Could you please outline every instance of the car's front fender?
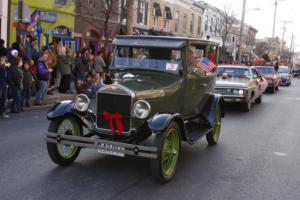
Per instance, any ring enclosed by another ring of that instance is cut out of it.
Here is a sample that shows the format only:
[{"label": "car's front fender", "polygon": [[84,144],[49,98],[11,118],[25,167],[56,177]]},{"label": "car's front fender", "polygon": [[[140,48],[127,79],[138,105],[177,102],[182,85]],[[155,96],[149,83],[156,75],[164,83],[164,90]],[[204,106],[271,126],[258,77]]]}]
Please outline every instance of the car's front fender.
[{"label": "car's front fender", "polygon": [[206,116],[206,118],[209,122],[211,126],[214,124],[215,116],[215,112],[217,105],[220,105],[222,117],[226,116],[225,115],[225,111],[224,104],[225,103],[224,99],[221,95],[215,94],[210,94],[210,96],[206,106],[203,112],[204,116]]},{"label": "car's front fender", "polygon": [[93,129],[93,121],[95,121],[95,117],[94,113],[90,110],[87,111],[82,113],[77,111],[75,108],[74,102],[69,100],[65,101],[62,101],[58,103],[57,103],[48,111],[47,118],[49,120],[54,120],[70,116],[74,118],[79,122],[86,127],[90,129]]},{"label": "car's front fender", "polygon": [[152,132],[156,134],[160,134],[164,132],[172,121],[175,121],[178,125],[181,130],[181,132],[183,140],[187,139],[186,138],[186,133],[184,125],[184,121],[180,114],[162,113],[161,113],[153,116],[152,118],[147,121],[148,125],[148,126]]}]

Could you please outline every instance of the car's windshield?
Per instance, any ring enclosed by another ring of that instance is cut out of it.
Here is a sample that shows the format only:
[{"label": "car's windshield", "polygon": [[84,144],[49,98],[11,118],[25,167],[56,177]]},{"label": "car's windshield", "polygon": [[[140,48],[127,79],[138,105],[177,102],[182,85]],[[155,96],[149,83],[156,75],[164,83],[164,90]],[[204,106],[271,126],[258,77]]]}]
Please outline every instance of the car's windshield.
[{"label": "car's windshield", "polygon": [[169,73],[179,75],[179,71],[182,67],[182,51],[179,49],[162,48],[144,47],[122,47],[118,46],[120,47],[115,47],[114,52],[114,57],[113,62],[111,68],[116,70],[137,69],[148,70],[152,70]]},{"label": "car's windshield", "polygon": [[284,74],[288,74],[289,72],[289,71],[288,67],[279,67],[278,72],[279,73]]},{"label": "car's windshield", "polygon": [[258,67],[256,68],[260,73],[265,75],[266,74],[274,74],[275,72],[276,71],[272,68],[268,67]]},{"label": "car's windshield", "polygon": [[250,70],[246,68],[230,67],[219,67],[217,70],[217,75],[218,77],[223,76],[225,76],[229,78],[231,77],[234,78],[249,78],[251,77],[250,72]]}]

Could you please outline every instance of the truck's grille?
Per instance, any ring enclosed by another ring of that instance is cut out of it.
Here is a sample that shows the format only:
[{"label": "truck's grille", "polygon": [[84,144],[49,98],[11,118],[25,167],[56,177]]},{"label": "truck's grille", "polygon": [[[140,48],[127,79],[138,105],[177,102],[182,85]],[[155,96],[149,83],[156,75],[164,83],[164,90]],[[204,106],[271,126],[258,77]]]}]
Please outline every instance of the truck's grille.
[{"label": "truck's grille", "polygon": [[[111,114],[109,115],[114,115],[118,113],[122,116],[123,131],[127,132],[130,130],[130,126],[131,100],[131,96],[127,95],[109,94],[100,92],[99,94],[98,92],[97,103],[97,124],[98,128],[111,130],[111,128],[109,122],[103,115],[104,112]],[[113,120],[113,125],[116,131],[118,130],[117,124],[116,120]]]},{"label": "truck's grille", "polygon": [[220,88],[216,88],[215,91],[216,94],[227,95],[232,95],[232,89]]}]

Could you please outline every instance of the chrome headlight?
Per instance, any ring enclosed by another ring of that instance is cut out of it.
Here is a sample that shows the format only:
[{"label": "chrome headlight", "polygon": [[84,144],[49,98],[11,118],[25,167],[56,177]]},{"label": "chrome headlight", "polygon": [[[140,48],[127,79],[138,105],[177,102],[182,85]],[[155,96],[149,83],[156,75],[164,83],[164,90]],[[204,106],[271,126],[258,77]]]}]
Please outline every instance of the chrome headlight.
[{"label": "chrome headlight", "polygon": [[148,117],[149,116],[151,111],[151,107],[149,103],[147,101],[143,100],[139,100],[136,102],[135,103],[133,107],[133,110],[134,116],[140,119],[144,119]]},{"label": "chrome headlight", "polygon": [[244,90],[240,90],[238,91],[239,95],[243,95],[244,94]]},{"label": "chrome headlight", "polygon": [[83,94],[79,94],[81,95],[76,96],[74,102],[74,103],[76,110],[81,111],[79,112],[84,112],[88,110],[90,104],[90,100],[87,95]]}]

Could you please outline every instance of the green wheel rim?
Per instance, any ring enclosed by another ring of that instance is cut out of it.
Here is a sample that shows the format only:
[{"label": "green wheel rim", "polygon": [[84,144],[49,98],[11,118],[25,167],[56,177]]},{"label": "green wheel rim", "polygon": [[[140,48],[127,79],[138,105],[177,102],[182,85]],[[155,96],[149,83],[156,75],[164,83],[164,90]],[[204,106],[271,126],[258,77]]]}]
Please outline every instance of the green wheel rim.
[{"label": "green wheel rim", "polygon": [[162,167],[163,175],[166,177],[171,177],[176,167],[179,151],[180,141],[179,134],[178,130],[174,129],[170,129],[165,139],[165,141],[163,145],[162,158]]},{"label": "green wheel rim", "polygon": [[[65,118],[67,119],[63,119],[58,128],[57,133],[63,135],[73,135],[80,136],[80,127],[76,120],[75,120],[71,118]],[[68,159],[74,156],[75,155],[78,148],[78,147],[71,145],[58,144],[57,147],[58,152],[62,158],[63,157],[64,159]]]},{"label": "green wheel rim", "polygon": [[215,141],[218,141],[220,135],[221,123],[221,111],[220,106],[217,106],[216,110],[215,119],[213,131],[213,137]]}]

